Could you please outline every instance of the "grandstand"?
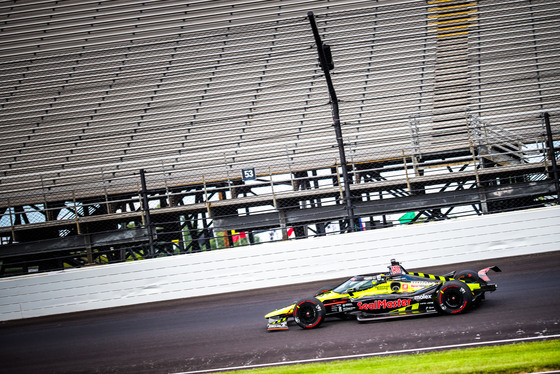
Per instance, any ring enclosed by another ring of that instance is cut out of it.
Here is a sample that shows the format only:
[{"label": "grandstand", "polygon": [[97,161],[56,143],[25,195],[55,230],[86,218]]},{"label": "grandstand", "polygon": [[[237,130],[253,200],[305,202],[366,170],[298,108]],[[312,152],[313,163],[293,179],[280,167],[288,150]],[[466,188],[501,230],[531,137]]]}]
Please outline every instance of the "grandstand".
[{"label": "grandstand", "polygon": [[[252,245],[258,232],[279,230],[285,240],[293,227],[296,238],[327,234],[329,229],[342,232],[393,225],[390,215],[416,212],[410,223],[546,205],[558,200],[555,142],[560,139],[560,3],[553,0],[226,0],[162,1],[158,0],[72,1],[35,0],[23,3],[11,0],[0,3],[0,54],[1,76],[0,221],[2,274],[7,275],[214,249],[240,243],[240,231]],[[331,46],[335,68],[330,72],[338,96],[344,147],[350,173],[348,181],[341,176],[339,152],[333,126],[330,99],[306,12],[314,11],[323,41]],[[342,189],[349,184],[357,222],[347,222]],[[243,170],[255,171],[255,180],[243,179]]]}]

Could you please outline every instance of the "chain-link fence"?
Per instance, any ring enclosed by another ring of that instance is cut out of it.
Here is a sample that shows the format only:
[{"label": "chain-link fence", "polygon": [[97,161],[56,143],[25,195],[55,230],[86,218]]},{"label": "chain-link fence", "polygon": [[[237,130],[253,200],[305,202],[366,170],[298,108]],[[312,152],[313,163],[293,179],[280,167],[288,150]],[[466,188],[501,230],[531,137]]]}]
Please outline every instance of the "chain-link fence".
[{"label": "chain-link fence", "polygon": [[[553,205],[558,203],[558,143],[560,139],[559,30],[560,4],[553,1],[471,1],[431,2],[413,0],[396,3],[391,1],[332,1],[314,9],[321,40],[329,46],[335,68],[324,72],[317,59],[318,53],[307,12],[311,2],[224,2],[214,7],[203,3],[186,16],[181,6],[155,2],[142,18],[133,6],[118,14],[109,3],[81,7],[57,7],[59,22],[50,18],[50,8],[21,9],[5,20],[4,35],[12,38],[1,50],[3,108],[0,117],[2,136],[0,192],[1,272],[2,276],[213,250],[244,245],[329,235]],[[337,139],[333,125],[333,103],[339,107],[342,137]],[[335,104],[324,80],[330,75],[338,99]],[[155,17],[165,8],[165,17]]]}]

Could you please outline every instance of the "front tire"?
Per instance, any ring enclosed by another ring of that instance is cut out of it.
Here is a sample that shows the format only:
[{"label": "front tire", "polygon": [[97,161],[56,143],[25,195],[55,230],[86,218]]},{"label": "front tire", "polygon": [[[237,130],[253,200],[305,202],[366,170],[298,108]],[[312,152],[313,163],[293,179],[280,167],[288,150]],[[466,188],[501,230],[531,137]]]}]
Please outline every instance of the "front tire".
[{"label": "front tire", "polygon": [[313,297],[312,298],[308,298],[297,301],[295,305],[293,314],[295,322],[303,329],[310,329],[318,327],[321,325],[325,318],[326,312],[325,308],[322,302],[317,299]]},{"label": "front tire", "polygon": [[441,313],[448,314],[458,314],[466,311],[471,307],[473,300],[473,295],[469,287],[464,282],[456,280],[452,280],[444,283],[440,290],[437,292],[436,307]]}]

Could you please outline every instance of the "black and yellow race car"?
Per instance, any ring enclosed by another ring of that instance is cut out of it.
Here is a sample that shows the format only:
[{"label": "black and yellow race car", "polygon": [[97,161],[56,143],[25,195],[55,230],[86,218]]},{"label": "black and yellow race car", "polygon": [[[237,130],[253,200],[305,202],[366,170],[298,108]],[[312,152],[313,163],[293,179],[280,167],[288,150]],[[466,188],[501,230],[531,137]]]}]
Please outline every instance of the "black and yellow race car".
[{"label": "black and yellow race car", "polygon": [[479,271],[465,270],[450,273],[442,276],[420,273],[408,273],[399,262],[392,260],[388,272],[354,276],[336,287],[325,287],[316,292],[313,297],[303,298],[290,305],[267,314],[269,331],[288,330],[288,321],[293,318],[296,324],[305,329],[316,328],[324,322],[325,318],[330,316],[361,321],[429,313],[454,314],[462,313],[479,304],[485,297],[485,292],[494,292],[498,285],[491,283],[487,274],[490,270],[501,271],[497,266],[490,266]]}]

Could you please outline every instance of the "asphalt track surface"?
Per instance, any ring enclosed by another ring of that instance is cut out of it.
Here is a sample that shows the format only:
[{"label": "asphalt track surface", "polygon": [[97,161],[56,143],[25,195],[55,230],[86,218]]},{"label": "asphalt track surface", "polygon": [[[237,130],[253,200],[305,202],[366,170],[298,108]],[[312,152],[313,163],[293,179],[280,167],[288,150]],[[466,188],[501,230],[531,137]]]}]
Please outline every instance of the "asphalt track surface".
[{"label": "asphalt track surface", "polygon": [[334,282],[311,283],[217,296],[190,299],[0,323],[0,373],[172,373],[350,355],[364,354],[521,338],[557,335],[560,331],[560,251],[551,253],[420,269],[407,269],[442,275],[450,270],[478,269],[497,264],[504,272],[488,274],[499,287],[497,291],[489,294],[482,306],[465,314],[452,316],[434,315],[359,323],[355,321],[327,320],[319,329],[303,330],[294,324],[288,331],[267,332],[264,314],[291,303],[297,298],[307,296],[321,287]]}]

